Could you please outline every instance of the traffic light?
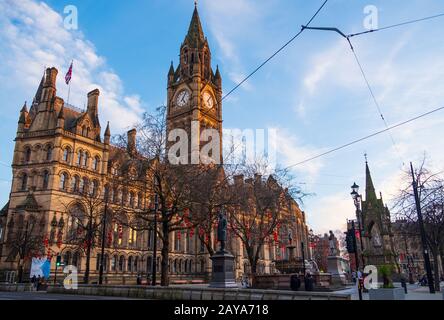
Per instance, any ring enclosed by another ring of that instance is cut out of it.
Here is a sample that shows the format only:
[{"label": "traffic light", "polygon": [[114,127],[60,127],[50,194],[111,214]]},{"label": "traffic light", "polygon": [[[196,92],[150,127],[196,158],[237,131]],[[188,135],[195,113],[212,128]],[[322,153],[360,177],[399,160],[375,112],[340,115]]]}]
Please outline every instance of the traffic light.
[{"label": "traffic light", "polygon": [[356,249],[354,245],[355,238],[354,240],[355,235],[353,230],[348,230],[346,233],[346,246],[348,253],[355,253],[356,251]]},{"label": "traffic light", "polygon": [[59,255],[57,255],[56,260],[56,265],[57,267],[61,266],[61,258],[63,258]]}]

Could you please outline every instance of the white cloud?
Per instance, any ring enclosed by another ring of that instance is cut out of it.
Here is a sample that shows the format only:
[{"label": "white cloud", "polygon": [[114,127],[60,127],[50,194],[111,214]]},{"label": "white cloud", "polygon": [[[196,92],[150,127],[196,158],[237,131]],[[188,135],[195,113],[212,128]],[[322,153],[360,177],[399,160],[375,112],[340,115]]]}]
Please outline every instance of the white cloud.
[{"label": "white cloud", "polygon": [[69,103],[83,108],[86,102],[86,93],[93,89],[99,88],[101,92],[99,104],[99,111],[102,121],[110,121],[113,133],[119,132],[130,127],[136,122],[143,111],[140,97],[133,95],[125,95],[124,87],[120,78],[106,63],[106,59],[98,54],[96,49],[90,41],[86,40],[80,31],[67,31],[63,25],[63,17],[43,2],[28,0],[5,0],[0,3],[0,40],[2,67],[0,71],[0,80],[5,83],[4,90],[16,90],[20,87],[26,92],[33,94],[37,88],[45,66],[49,67],[54,66],[59,70],[57,85],[58,95],[66,100],[68,89],[64,82],[64,76],[72,59],[74,64]]}]

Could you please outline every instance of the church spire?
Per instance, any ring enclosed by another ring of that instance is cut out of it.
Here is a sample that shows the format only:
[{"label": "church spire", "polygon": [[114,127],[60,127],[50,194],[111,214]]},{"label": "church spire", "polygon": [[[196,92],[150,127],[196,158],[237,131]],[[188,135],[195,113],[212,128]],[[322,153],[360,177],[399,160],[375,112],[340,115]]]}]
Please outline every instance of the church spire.
[{"label": "church spire", "polygon": [[204,43],[205,39],[203,30],[199,15],[197,8],[197,2],[195,2],[195,6],[192,18],[190,24],[188,32],[186,38],[190,46],[197,47],[200,43]]},{"label": "church spire", "polygon": [[370,171],[367,160],[366,163],[366,201],[368,201],[370,199],[377,199],[376,194]]}]

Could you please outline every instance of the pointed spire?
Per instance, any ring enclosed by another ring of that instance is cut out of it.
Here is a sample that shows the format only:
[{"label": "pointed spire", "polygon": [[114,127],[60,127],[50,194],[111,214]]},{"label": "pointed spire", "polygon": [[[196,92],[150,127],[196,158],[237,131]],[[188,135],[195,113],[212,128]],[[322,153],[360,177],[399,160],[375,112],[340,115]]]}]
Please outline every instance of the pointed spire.
[{"label": "pointed spire", "polygon": [[27,105],[27,101],[25,101],[23,106],[20,112],[24,113],[22,112],[28,112]]},{"label": "pointed spire", "polygon": [[218,66],[217,64],[217,66],[215,76],[216,80],[217,79],[221,78],[220,72]]},{"label": "pointed spire", "polygon": [[170,75],[168,76],[174,75],[175,72],[174,69],[173,61],[171,61],[171,63],[168,75]]},{"label": "pointed spire", "polygon": [[27,117],[28,113],[27,105],[26,100],[20,112],[20,115],[18,123],[21,124],[25,124],[26,122]]},{"label": "pointed spire", "polygon": [[204,34],[201,22],[199,16],[197,8],[197,4],[195,1],[195,6],[192,18],[190,24],[187,36],[186,35],[186,40],[188,40],[190,45],[196,47],[197,47],[199,43],[203,43],[205,40]]},{"label": "pointed spire", "polygon": [[109,137],[111,136],[109,122],[108,120],[107,126],[105,132],[105,137]]},{"label": "pointed spire", "polygon": [[41,101],[41,97],[43,89],[43,87],[45,80],[45,72],[44,72],[38,88],[35,95],[33,100],[33,104],[38,103]]},{"label": "pointed spire", "polygon": [[376,194],[370,171],[367,160],[366,163],[366,201],[368,201],[370,199],[376,199]]}]

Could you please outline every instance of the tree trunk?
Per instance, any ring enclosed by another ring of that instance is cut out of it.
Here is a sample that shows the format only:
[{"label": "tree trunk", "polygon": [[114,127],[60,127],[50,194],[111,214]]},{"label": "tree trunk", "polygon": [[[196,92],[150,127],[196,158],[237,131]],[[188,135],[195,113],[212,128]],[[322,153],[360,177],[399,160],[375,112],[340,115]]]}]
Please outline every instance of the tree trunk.
[{"label": "tree trunk", "polygon": [[162,258],[161,265],[161,286],[168,286],[169,284],[169,272],[168,268],[169,260],[169,233],[168,222],[162,222],[162,231],[163,235],[162,240],[162,247],[161,254]]},{"label": "tree trunk", "polygon": [[87,246],[86,257],[85,272],[84,279],[84,283],[87,284],[89,283],[90,265],[91,246],[92,245],[89,245]]},{"label": "tree trunk", "polygon": [[434,261],[433,263],[434,275],[434,281],[435,289],[436,291],[440,291],[440,281],[439,264],[438,259],[439,257],[438,250],[431,250],[432,252],[433,257]]}]

